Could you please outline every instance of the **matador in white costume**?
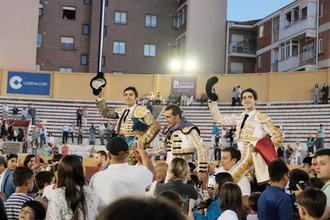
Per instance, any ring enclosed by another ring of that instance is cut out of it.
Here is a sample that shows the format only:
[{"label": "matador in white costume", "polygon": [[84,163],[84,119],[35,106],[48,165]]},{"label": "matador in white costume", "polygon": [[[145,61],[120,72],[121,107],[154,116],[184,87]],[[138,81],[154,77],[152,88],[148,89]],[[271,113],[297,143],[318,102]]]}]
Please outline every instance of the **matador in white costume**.
[{"label": "matador in white costume", "polygon": [[[246,175],[248,173],[254,168],[256,178],[258,183],[266,183],[269,179],[268,167],[266,162],[270,161],[276,157],[276,149],[282,144],[282,134],[279,128],[275,126],[267,115],[257,111],[256,106],[257,95],[256,91],[250,88],[245,90],[241,93],[241,101],[245,111],[239,114],[221,114],[218,107],[217,100],[217,96],[214,92],[213,86],[218,80],[215,76],[207,81],[206,91],[210,99],[209,104],[209,109],[214,121],[222,126],[236,126],[236,137],[238,144],[238,148],[241,152],[242,156],[241,159],[230,171],[234,181],[239,180],[242,175]],[[270,141],[268,137],[272,140]]]}]

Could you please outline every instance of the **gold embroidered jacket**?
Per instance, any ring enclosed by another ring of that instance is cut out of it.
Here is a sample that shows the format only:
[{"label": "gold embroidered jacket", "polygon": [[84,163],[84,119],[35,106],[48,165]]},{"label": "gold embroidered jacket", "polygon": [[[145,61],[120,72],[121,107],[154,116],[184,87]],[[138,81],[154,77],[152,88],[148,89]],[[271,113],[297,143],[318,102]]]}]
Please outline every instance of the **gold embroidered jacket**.
[{"label": "gold embroidered jacket", "polygon": [[268,168],[267,165],[259,153],[253,152],[250,147],[251,143],[254,147],[258,140],[262,138],[267,134],[271,137],[274,147],[277,148],[281,145],[282,141],[282,134],[279,128],[274,125],[269,117],[265,114],[261,113],[257,111],[250,112],[242,130],[241,129],[241,125],[243,121],[245,113],[237,114],[221,114],[218,107],[217,102],[210,102],[209,105],[210,112],[214,121],[219,124],[223,126],[236,126],[236,138],[238,142],[238,147],[242,154],[241,159],[231,170],[231,174],[236,182],[242,175],[246,175],[254,167],[256,178],[258,183],[264,182],[269,180]]},{"label": "gold embroidered jacket", "polygon": [[[137,105],[134,106],[132,111],[131,111],[126,115],[124,115],[125,111],[128,107],[120,107],[115,109],[107,107],[105,99],[96,100],[96,105],[101,115],[106,118],[119,118],[116,126],[116,130],[118,134],[128,137],[130,136],[134,136],[142,140],[143,143],[148,144],[154,139],[160,130],[160,126],[153,116],[147,108],[143,106]],[[132,128],[134,127],[133,119],[139,120],[143,124],[147,125],[148,127],[144,132],[138,131]]]},{"label": "gold embroidered jacket", "polygon": [[200,136],[198,128],[195,126],[188,126],[190,127],[185,127],[176,130],[171,133],[169,128],[164,133],[163,148],[166,149],[167,162],[170,162],[173,158],[177,158],[177,157],[186,159],[188,161],[193,161],[194,153],[197,152],[198,167],[198,171],[207,171],[208,166],[207,157],[207,150],[205,146],[201,137]]}]

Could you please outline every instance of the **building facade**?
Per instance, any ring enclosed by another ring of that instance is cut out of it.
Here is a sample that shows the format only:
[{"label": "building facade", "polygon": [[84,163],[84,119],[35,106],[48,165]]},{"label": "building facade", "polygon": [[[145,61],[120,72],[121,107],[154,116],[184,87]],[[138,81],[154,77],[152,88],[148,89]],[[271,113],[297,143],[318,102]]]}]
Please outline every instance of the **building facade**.
[{"label": "building facade", "polygon": [[241,22],[227,21],[227,43],[228,45],[226,55],[226,64],[227,62],[225,73],[251,73],[256,71],[256,44],[257,28],[255,24],[259,21],[257,19],[252,21]]},{"label": "building facade", "polygon": [[19,0],[0,0],[0,26],[1,30],[0,39],[0,69],[14,69],[18,70],[22,69],[29,70],[34,70],[36,61],[36,42],[38,19],[37,13],[38,5],[38,1],[34,0],[27,0],[23,1]]},{"label": "building facade", "polygon": [[[227,58],[226,73],[249,72],[274,72],[297,71],[306,71],[326,68],[330,67],[330,53],[329,49],[330,39],[330,11],[329,13],[330,4],[330,0],[297,0],[278,10],[266,17],[252,24],[248,22],[228,22]],[[251,38],[255,39],[256,44],[247,43]],[[253,61],[256,66],[253,71]],[[250,58],[249,62],[246,61],[247,57]]]},{"label": "building facade", "polygon": [[[188,54],[197,59],[201,66],[204,72],[211,70],[217,72],[224,72],[224,58],[225,44],[223,39],[214,40],[225,33],[226,11],[226,1],[208,0],[201,4],[191,0],[142,0],[138,1],[132,0],[107,0],[105,11],[104,41],[102,63],[102,72],[117,73],[169,73],[169,59],[179,56],[184,61],[184,56]],[[96,72],[98,60],[98,47],[100,4],[100,0],[56,0],[52,1],[40,0],[38,36],[37,55],[37,67],[41,70],[49,70],[65,72]],[[209,16],[215,15],[219,18],[218,12],[222,11],[221,18],[209,24],[204,17],[211,8],[213,10]],[[203,28],[204,39],[197,33]],[[212,61],[208,57],[213,57]]]}]

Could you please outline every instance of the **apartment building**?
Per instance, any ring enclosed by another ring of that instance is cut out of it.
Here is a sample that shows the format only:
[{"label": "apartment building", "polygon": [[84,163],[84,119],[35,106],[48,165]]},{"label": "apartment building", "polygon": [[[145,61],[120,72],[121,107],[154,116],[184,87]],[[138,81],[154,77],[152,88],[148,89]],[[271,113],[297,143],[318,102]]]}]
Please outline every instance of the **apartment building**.
[{"label": "apartment building", "polygon": [[[103,72],[122,73],[169,73],[169,63],[172,58],[179,58],[181,63],[191,59],[197,63],[200,72],[223,72],[224,68],[226,13],[227,8],[226,1],[210,0],[201,1],[189,0],[119,0],[106,0],[105,25],[102,67]],[[100,4],[100,0],[55,0],[51,1],[45,0],[40,0],[37,51],[37,68],[41,70],[52,70],[66,72],[97,72]],[[184,72],[185,68],[178,71]]]},{"label": "apartment building", "polygon": [[[330,53],[329,49],[330,39],[330,10],[330,0],[297,0],[278,10],[264,18],[258,21],[236,22],[232,21],[227,23],[227,34],[226,73],[269,72],[298,71],[312,70],[330,67]],[[256,44],[250,43],[251,39]]]},{"label": "apartment building", "polygon": [[256,23],[260,20],[254,20],[250,21],[243,22],[231,21],[227,21],[227,46],[228,44],[226,55],[226,68],[225,73],[251,73],[256,71],[256,47],[257,41],[256,43],[257,30]]},{"label": "apartment building", "polygon": [[[177,2],[173,0],[164,0],[160,1],[152,0],[142,0],[138,1],[130,0],[106,0],[105,14],[104,39],[102,63],[102,70],[106,72],[129,73],[162,73],[166,72],[166,65],[165,61],[172,51],[168,44],[175,40],[176,30],[172,27],[173,19],[172,15],[175,14],[177,7]],[[45,0],[40,0],[38,36],[37,64],[40,70],[52,70],[66,72],[97,72],[99,27],[100,7],[101,3],[100,0],[55,0],[51,1]]]},{"label": "apartment building", "polygon": [[[219,73],[219,72],[223,73],[225,69],[226,33],[227,1],[228,0],[205,0],[201,1],[191,0],[178,0],[179,3],[177,11],[178,23],[178,30],[175,44],[177,49],[177,54],[183,63],[191,61],[195,62],[196,68],[195,73]],[[181,71],[185,72],[184,66]]]},{"label": "apartment building", "polygon": [[318,30],[319,36],[319,51],[318,64],[318,68],[329,68],[330,66],[330,9],[330,1],[328,0],[320,0],[319,5],[320,10],[319,13],[319,26]]}]

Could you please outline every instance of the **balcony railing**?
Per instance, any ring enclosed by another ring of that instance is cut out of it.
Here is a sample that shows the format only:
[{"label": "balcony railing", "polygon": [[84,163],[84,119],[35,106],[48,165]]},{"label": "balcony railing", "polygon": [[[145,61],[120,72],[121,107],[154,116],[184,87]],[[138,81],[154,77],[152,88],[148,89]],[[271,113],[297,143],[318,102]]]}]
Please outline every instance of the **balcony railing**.
[{"label": "balcony railing", "polygon": [[256,47],[254,43],[243,41],[232,41],[231,43],[230,41],[229,52],[230,53],[244,54],[249,55],[256,55]]}]

